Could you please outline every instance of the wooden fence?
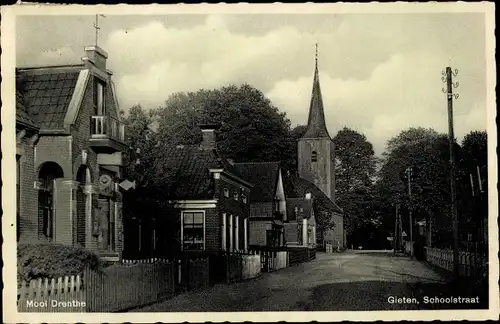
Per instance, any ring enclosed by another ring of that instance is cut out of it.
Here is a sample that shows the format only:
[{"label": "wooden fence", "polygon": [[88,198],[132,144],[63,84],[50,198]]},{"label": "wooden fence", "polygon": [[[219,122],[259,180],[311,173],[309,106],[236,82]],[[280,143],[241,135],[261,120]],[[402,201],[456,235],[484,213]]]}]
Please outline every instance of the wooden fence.
[{"label": "wooden fence", "polygon": [[149,304],[173,296],[175,289],[175,265],[172,261],[171,263],[143,263],[130,266],[124,266],[116,265],[105,269],[101,272],[86,270],[84,274],[84,286],[86,290],[87,312],[114,312]]},{"label": "wooden fence", "polygon": [[207,288],[210,284],[210,276],[209,257],[199,258],[193,259],[185,258],[178,260],[176,269],[177,273],[176,277],[178,286],[183,290],[197,290]]},{"label": "wooden fence", "polygon": [[18,288],[18,312],[86,312],[86,300],[83,288],[81,276],[67,276],[55,279],[33,280],[28,283],[24,280]]},{"label": "wooden fence", "polygon": [[23,281],[18,289],[18,312],[115,312],[142,306],[172,296],[175,291],[175,279],[176,271],[174,262],[145,261],[134,263],[126,262],[126,265],[113,265],[100,271],[86,269],[82,275],[48,280],[33,280],[29,284]]},{"label": "wooden fence", "polygon": [[[459,251],[459,257],[460,275],[465,277],[469,277],[474,276],[480,274],[485,270],[487,260],[486,257],[476,253]],[[427,262],[441,268],[449,271],[453,271],[453,251],[449,250],[434,248],[425,247],[425,258]]]},{"label": "wooden fence", "polygon": [[261,266],[261,272],[270,272],[285,268],[289,266],[289,253],[286,251],[274,251],[256,250],[252,250],[248,253],[260,256]]}]

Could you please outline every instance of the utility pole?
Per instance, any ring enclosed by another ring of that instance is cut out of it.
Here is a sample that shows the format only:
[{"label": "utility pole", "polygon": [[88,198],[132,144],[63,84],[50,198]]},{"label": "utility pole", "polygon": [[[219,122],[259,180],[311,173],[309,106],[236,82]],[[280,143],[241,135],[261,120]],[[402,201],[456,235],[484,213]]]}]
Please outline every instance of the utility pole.
[{"label": "utility pole", "polygon": [[452,71],[451,67],[446,67],[446,69],[441,80],[446,82],[446,91],[442,90],[447,93],[448,113],[449,139],[450,159],[450,182],[451,204],[453,239],[453,274],[456,279],[459,275],[459,241],[458,218],[458,214],[456,197],[455,152],[455,144],[453,120],[453,98],[457,99],[459,95],[453,93],[453,88],[457,88],[459,84],[457,81],[454,85],[451,77],[458,75],[458,70]]},{"label": "utility pole", "polygon": [[399,237],[398,220],[398,204],[396,204],[395,219],[395,224],[393,240],[393,252],[395,256],[398,245],[399,241]]},{"label": "utility pole", "polygon": [[412,167],[408,167],[406,170],[407,177],[408,183],[408,187],[409,203],[408,207],[409,217],[409,226],[410,246],[410,255],[412,259],[414,255],[414,249],[413,244],[414,246],[413,237],[413,224],[412,211],[411,190],[411,185]]}]

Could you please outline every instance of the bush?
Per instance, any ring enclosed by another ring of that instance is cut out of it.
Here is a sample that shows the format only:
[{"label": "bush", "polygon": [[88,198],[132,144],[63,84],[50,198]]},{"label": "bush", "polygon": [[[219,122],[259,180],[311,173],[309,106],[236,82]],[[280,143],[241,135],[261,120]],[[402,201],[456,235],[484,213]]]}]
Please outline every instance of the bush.
[{"label": "bush", "polygon": [[18,280],[25,280],[27,281],[42,278],[48,278],[48,279],[81,274],[87,266],[95,270],[99,270],[103,267],[98,256],[92,252],[84,249],[56,244],[18,244],[17,257],[18,261],[17,274]]}]

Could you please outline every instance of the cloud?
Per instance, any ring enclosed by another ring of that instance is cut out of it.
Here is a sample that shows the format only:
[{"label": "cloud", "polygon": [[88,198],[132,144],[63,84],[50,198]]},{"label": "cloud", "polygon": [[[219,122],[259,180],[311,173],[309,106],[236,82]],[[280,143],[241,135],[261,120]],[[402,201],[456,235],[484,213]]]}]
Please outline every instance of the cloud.
[{"label": "cloud", "polygon": [[[101,45],[109,53],[108,66],[112,71],[121,108],[127,109],[140,102],[145,108],[154,108],[163,103],[171,94],[181,91],[195,91],[201,88],[215,88],[230,84],[248,83],[264,92],[280,110],[286,111],[293,124],[306,124],[312,84],[315,43],[319,43],[319,68],[327,122],[332,136],[343,126],[349,126],[366,135],[380,154],[388,139],[407,127],[414,126],[432,127],[441,132],[447,132],[446,97],[441,91],[441,70],[449,65],[460,70],[458,77],[460,97],[455,103],[456,134],[460,137],[472,129],[486,129],[485,89],[484,16],[476,14],[378,15],[358,14],[326,15],[250,15],[164,16],[115,18],[110,15],[103,23]],[[63,64],[79,62],[83,54],[81,42],[89,36],[80,28],[63,28],[64,24],[51,17],[44,20],[40,18],[31,24],[27,18],[20,28],[25,38],[18,37],[18,61],[31,64]],[[32,30],[43,30],[43,25],[50,25],[57,37],[42,41],[43,37]],[[93,23],[82,18],[79,23],[83,26]],[[65,24],[75,24],[74,19],[69,19]]]},{"label": "cloud", "polygon": [[17,64],[20,66],[40,66],[73,64],[78,61],[79,57],[72,48],[66,47],[62,47],[60,48],[46,49],[37,55],[32,57],[28,60],[22,60]]},{"label": "cloud", "polygon": [[[345,126],[352,128],[365,134],[374,145],[377,154],[381,154],[385,147],[385,142],[403,130],[412,127],[430,127],[446,134],[448,127],[446,95],[441,91],[442,85],[440,71],[446,64],[447,59],[444,53],[424,50],[392,55],[387,61],[377,66],[368,78],[362,80],[334,78],[326,71],[320,71],[320,75],[327,125],[332,135]],[[272,90],[267,93],[274,103],[287,112],[293,124],[303,124],[307,121],[308,103],[312,86],[312,77],[303,77],[296,80],[284,80],[277,82]],[[455,104],[459,113],[455,113],[456,133],[460,138],[472,129],[486,129],[485,106],[478,106],[464,114],[459,111],[465,111],[464,107],[475,104],[471,96],[462,98]]]}]

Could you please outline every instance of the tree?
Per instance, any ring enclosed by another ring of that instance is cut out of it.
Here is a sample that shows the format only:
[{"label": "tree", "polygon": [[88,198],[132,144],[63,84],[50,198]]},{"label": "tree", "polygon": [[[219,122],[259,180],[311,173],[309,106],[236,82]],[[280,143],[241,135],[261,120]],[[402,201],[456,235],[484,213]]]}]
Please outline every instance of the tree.
[{"label": "tree", "polygon": [[[487,146],[487,135],[486,131],[472,131],[464,137],[462,142],[461,155],[457,162],[457,188],[458,186],[457,194],[460,205],[460,231],[463,240],[468,240],[468,234],[472,234],[475,240],[479,238],[478,235],[484,235],[480,231],[482,218],[487,214],[488,200],[483,198],[487,196],[488,187]],[[478,173],[478,168],[481,175],[481,182],[483,194],[480,193]]]},{"label": "tree", "polygon": [[[390,215],[394,215],[394,206],[399,203],[404,214],[411,207],[415,221],[426,219],[434,224],[432,229],[439,242],[444,245],[451,244],[450,189],[449,154],[449,144],[447,135],[438,133],[431,129],[413,128],[402,132],[397,136],[388,141],[387,150],[384,154],[384,160],[379,175],[378,189],[385,196],[387,212]],[[408,180],[405,169],[412,166],[411,187],[412,194],[410,198],[408,191]],[[389,228],[394,226],[394,216],[385,223]],[[456,156],[460,156],[460,147],[455,145]]]},{"label": "tree", "polygon": [[198,127],[198,123],[218,123],[222,125],[218,133],[218,148],[224,154],[230,155],[236,162],[245,161],[281,161],[285,169],[293,168],[293,158],[292,141],[290,137],[290,123],[285,113],[281,113],[262,92],[249,85],[245,84],[238,87],[233,85],[212,90],[200,90],[196,92],[178,93],[171,96],[166,100],[165,104],[154,112],[158,127],[158,138],[162,143],[175,144],[198,144],[201,140],[201,133]]},{"label": "tree", "polygon": [[371,143],[367,141],[366,136],[344,126],[333,139],[335,146],[336,200],[337,203],[343,208],[344,212],[347,235],[351,235],[355,229],[364,226],[372,220],[370,216],[365,214],[372,197],[371,188],[376,169],[377,160],[375,156],[373,147]]},{"label": "tree", "polygon": [[[158,135],[153,129],[155,121],[153,113],[148,113],[140,106],[135,106],[130,109],[128,114],[124,119],[127,125],[128,143],[133,151],[139,149],[140,164],[136,164],[133,160],[134,156],[126,156],[124,174],[130,180],[136,181],[136,188],[126,191],[123,198],[124,206],[124,223],[126,235],[133,236],[137,233],[139,221],[143,230],[148,227],[156,229],[157,249],[167,254],[175,252],[179,247],[176,230],[180,228],[179,218],[175,217],[174,207],[171,201],[175,198],[173,194],[177,184],[184,178],[176,169],[169,167],[161,153],[158,143]],[[143,239],[150,239],[151,235],[142,235]],[[134,242],[131,238],[126,242]],[[148,244],[144,244],[146,249]]]}]

